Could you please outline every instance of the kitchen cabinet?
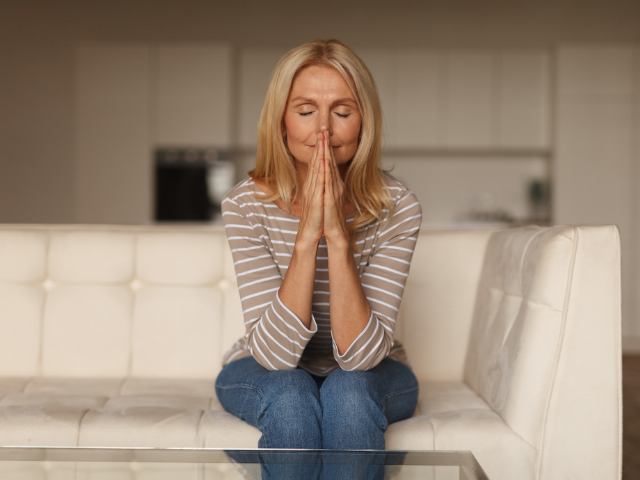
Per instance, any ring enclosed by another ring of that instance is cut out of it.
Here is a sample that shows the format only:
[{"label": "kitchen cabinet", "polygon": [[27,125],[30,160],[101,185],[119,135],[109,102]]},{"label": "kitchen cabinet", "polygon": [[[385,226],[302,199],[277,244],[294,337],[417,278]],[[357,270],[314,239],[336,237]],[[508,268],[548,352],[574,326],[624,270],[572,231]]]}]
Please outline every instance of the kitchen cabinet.
[{"label": "kitchen cabinet", "polygon": [[497,124],[496,128],[498,148],[527,148],[544,150],[550,148],[551,116],[552,107],[551,100],[551,59],[548,51],[536,49],[523,49],[519,50],[504,51],[497,55],[497,86],[496,94]]},{"label": "kitchen cabinet", "polygon": [[489,52],[455,52],[446,55],[445,85],[442,93],[444,97],[445,109],[443,121],[445,125],[445,146],[451,148],[489,148],[495,145],[497,122],[496,114],[497,106],[493,87],[497,80],[494,66],[493,55]]},{"label": "kitchen cabinet", "polygon": [[638,67],[638,48],[634,46],[567,46],[558,48],[557,63],[556,148],[553,172],[554,186],[553,217],[556,224],[616,224],[620,228],[622,265],[622,285],[623,335],[630,338],[640,336],[639,267],[640,250],[638,225],[637,192],[640,187],[638,164],[640,160],[640,144],[638,106],[639,85],[634,73]]},{"label": "kitchen cabinet", "polygon": [[437,50],[402,50],[397,53],[397,110],[399,114],[397,120],[397,142],[396,147],[405,147],[411,149],[421,149],[436,148],[443,143],[445,127],[441,120],[444,114],[444,102],[439,94],[444,77],[442,63],[443,57]]},{"label": "kitchen cabinet", "polygon": [[398,58],[397,51],[385,49],[359,49],[357,52],[369,69],[373,76],[376,83],[383,112],[384,124],[383,147],[390,148],[397,147],[399,143],[398,118],[405,113],[398,110],[398,99],[399,95],[397,70],[398,66]]},{"label": "kitchen cabinet", "polygon": [[634,74],[637,51],[637,47],[633,45],[563,45],[557,49],[557,82],[559,99],[578,101],[593,102],[598,100],[609,101],[619,100],[627,101],[635,94],[637,86]]},{"label": "kitchen cabinet", "polygon": [[238,138],[240,147],[246,149],[255,149],[257,142],[257,126],[271,76],[280,58],[286,53],[287,49],[269,48],[245,48],[240,53],[238,78],[239,82],[238,104],[239,116],[239,134]]},{"label": "kitchen cabinet", "polygon": [[152,49],[155,62],[151,78],[155,88],[153,92],[155,108],[155,145],[173,148],[177,146],[230,148],[232,141],[232,123],[230,122],[233,97],[232,90],[231,48],[225,45],[207,44],[162,44]]},{"label": "kitchen cabinet", "polygon": [[385,147],[394,150],[424,150],[428,153],[433,150],[490,151],[501,150],[546,153],[550,147],[551,87],[550,53],[543,49],[484,50],[448,50],[444,49],[384,50],[367,49],[359,52],[371,70],[377,83],[387,125]]},{"label": "kitchen cabinet", "polygon": [[[356,52],[365,62],[374,76],[382,103],[385,126],[383,147],[396,153],[407,151],[429,155],[435,151],[492,151],[507,150],[525,155],[547,153],[550,148],[551,86],[550,54],[546,49],[474,50],[356,48]],[[267,48],[254,48],[241,51],[240,70],[240,144],[244,149],[255,148],[256,125],[270,75],[283,51]]]}]

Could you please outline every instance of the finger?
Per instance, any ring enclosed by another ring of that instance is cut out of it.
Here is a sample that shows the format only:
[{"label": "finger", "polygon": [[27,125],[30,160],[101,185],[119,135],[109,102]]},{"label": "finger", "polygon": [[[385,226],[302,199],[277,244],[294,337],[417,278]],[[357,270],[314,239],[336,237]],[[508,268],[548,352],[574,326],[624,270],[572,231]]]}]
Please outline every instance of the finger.
[{"label": "finger", "polygon": [[318,170],[318,159],[321,158],[321,146],[320,142],[317,137],[315,147],[308,167],[308,171],[313,175],[317,174]]},{"label": "finger", "polygon": [[324,171],[324,166],[325,168],[324,160],[327,151],[326,146],[324,139],[324,134],[320,132],[319,136],[319,140],[320,148],[318,158],[318,164],[321,169],[322,167],[323,173]]},{"label": "finger", "polygon": [[326,153],[326,146],[324,140],[324,135],[321,142],[323,144],[322,151],[322,155],[320,158],[319,162],[321,166],[321,173],[320,177],[322,178],[322,190],[323,194],[326,193],[327,187],[327,180],[326,176],[328,171],[326,163],[324,160]]},{"label": "finger", "polygon": [[314,149],[312,155],[311,159],[307,168],[307,176],[305,182],[305,190],[308,195],[313,196],[318,185],[319,163],[318,161],[321,156],[320,154],[321,146],[318,140]]},{"label": "finger", "polygon": [[335,158],[333,155],[333,151],[329,141],[329,136],[327,133],[326,140],[326,145],[330,153],[324,157],[326,157],[326,164],[330,170],[330,180],[332,184],[332,195],[337,196],[339,192],[336,188],[340,185],[341,179],[340,175]]},{"label": "finger", "polygon": [[328,140],[329,136],[328,132],[324,132],[323,137],[324,151],[323,162],[325,173],[325,192],[333,197],[333,175],[331,161],[331,147]]},{"label": "finger", "polygon": [[330,167],[332,171],[333,180],[335,181],[335,174],[338,173],[337,163],[333,154],[333,149],[330,143],[330,136],[327,131],[325,139],[325,143],[327,152],[326,152],[325,156],[328,162],[327,163]]},{"label": "finger", "polygon": [[328,132],[323,132],[323,136],[322,140],[324,145],[324,153],[323,160],[325,161],[325,165],[330,166],[331,156],[331,147],[329,143],[329,136]]},{"label": "finger", "polygon": [[327,148],[327,152],[326,156],[332,163],[335,162],[335,158],[333,154],[333,148],[331,147],[330,136],[329,132],[326,132],[326,136],[325,139]]},{"label": "finger", "polygon": [[325,205],[332,203],[334,195],[333,186],[332,175],[330,166],[326,159],[323,159],[324,167],[324,171],[325,197]]},{"label": "finger", "polygon": [[322,164],[323,150],[319,135],[318,134],[316,146],[314,150],[313,164],[309,164],[306,182],[307,186],[306,193],[305,191],[308,208],[313,209],[318,208],[319,204],[322,200],[322,194],[324,186],[324,172],[322,169]]}]

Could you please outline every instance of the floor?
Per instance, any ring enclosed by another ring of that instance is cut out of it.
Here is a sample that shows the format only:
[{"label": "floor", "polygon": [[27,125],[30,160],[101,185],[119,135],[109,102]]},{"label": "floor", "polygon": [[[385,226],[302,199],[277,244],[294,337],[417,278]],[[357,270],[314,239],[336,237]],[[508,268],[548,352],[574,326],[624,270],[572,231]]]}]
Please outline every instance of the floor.
[{"label": "floor", "polygon": [[640,356],[623,356],[623,476],[623,480],[640,480]]}]

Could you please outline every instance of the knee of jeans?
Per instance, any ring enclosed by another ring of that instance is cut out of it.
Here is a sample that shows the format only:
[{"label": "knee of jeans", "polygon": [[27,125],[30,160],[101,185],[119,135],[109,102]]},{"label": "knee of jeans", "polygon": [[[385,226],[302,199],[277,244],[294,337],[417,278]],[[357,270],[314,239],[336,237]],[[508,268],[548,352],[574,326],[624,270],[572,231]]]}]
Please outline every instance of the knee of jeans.
[{"label": "knee of jeans", "polygon": [[269,408],[277,408],[284,415],[296,415],[300,413],[300,410],[320,415],[320,413],[316,412],[319,408],[319,396],[316,383],[310,375],[302,370],[298,370],[274,371],[269,373],[268,378],[265,378],[259,387],[262,394],[263,410]]},{"label": "knee of jeans", "polygon": [[343,409],[351,415],[356,415],[360,412],[365,412],[372,408],[377,410],[384,411],[383,403],[377,391],[372,384],[372,376],[366,372],[337,370],[330,375],[324,382],[320,390],[320,396],[323,409],[338,410]]}]

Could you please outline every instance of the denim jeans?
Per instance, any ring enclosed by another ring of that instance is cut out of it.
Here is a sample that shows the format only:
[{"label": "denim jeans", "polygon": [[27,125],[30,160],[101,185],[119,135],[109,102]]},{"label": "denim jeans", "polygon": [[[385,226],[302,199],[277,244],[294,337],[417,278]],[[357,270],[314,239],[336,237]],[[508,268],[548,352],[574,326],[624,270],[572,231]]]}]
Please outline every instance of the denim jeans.
[{"label": "denim jeans", "polygon": [[258,444],[260,448],[333,449],[346,450],[385,449],[384,434],[391,423],[411,417],[417,404],[418,394],[418,382],[412,371],[402,363],[386,358],[370,371],[347,371],[338,369],[326,377],[316,377],[301,369],[270,371],[258,364],[253,357],[246,357],[227,364],[216,379],[216,392],[221,405],[229,412],[259,429],[262,434]]}]

